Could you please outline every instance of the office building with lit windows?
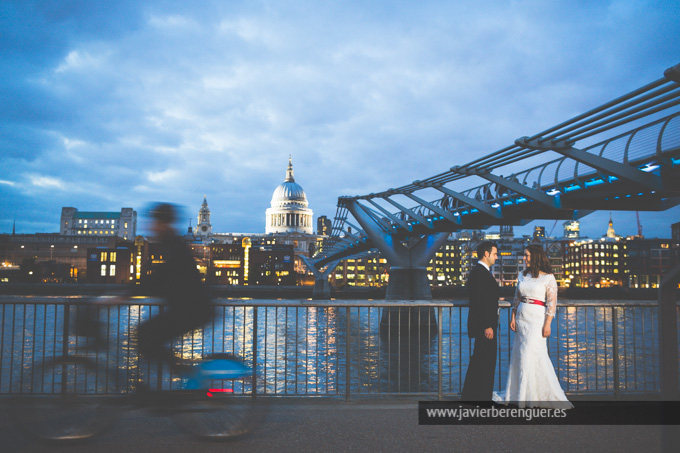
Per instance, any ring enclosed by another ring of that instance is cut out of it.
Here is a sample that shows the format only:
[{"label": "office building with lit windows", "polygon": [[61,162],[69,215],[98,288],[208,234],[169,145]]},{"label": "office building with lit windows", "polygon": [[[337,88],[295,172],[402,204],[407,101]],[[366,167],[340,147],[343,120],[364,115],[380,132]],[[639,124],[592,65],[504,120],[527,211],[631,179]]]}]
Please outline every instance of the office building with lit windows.
[{"label": "office building with lit windows", "polygon": [[580,238],[580,222],[576,220],[571,220],[563,222],[563,237],[566,239],[576,239]]},{"label": "office building with lit windows", "polygon": [[60,234],[68,236],[101,236],[108,237],[115,236],[125,239],[133,240],[136,235],[136,231],[137,213],[131,208],[122,208],[120,212],[82,212],[75,208],[71,207],[63,207],[62,210],[60,226]]},{"label": "office building with lit windows", "polygon": [[332,220],[326,216],[322,214],[317,220],[317,234],[321,236],[330,236],[332,232]]},{"label": "office building with lit windows", "polygon": [[6,278],[6,283],[19,281],[32,282],[82,282],[87,281],[88,267],[88,249],[99,247],[107,249],[114,249],[120,246],[125,246],[130,243],[116,236],[103,236],[93,235],[67,236],[56,233],[38,233],[36,234],[26,234],[0,235],[0,257],[3,267],[20,269],[13,276],[12,280]]},{"label": "office building with lit windows", "polygon": [[627,286],[631,288],[658,288],[664,275],[680,262],[680,239],[646,239],[637,237],[633,237],[626,241]]},{"label": "office building with lit windows", "polygon": [[570,242],[567,246],[564,268],[565,280],[568,286],[587,287],[599,287],[623,286],[628,282],[626,261],[627,253],[627,246],[626,241],[619,238],[602,238],[598,240],[588,239]]},{"label": "office building with lit windows", "polygon": [[135,254],[132,246],[111,248],[101,247],[88,249],[87,270],[87,283],[112,284],[123,284],[130,283],[134,280],[135,266]]},{"label": "office building with lit windows", "polygon": [[348,286],[373,287],[378,287],[387,285],[389,276],[389,265],[386,259],[381,257],[379,251],[371,251],[362,257],[352,258],[341,261],[330,275],[330,284],[337,288],[342,288]]},{"label": "office building with lit windows", "polygon": [[454,235],[450,235],[448,239],[435,254],[427,268],[427,274],[432,286],[457,286],[462,284],[462,272],[461,257],[462,253],[460,243],[460,241],[456,239]]}]

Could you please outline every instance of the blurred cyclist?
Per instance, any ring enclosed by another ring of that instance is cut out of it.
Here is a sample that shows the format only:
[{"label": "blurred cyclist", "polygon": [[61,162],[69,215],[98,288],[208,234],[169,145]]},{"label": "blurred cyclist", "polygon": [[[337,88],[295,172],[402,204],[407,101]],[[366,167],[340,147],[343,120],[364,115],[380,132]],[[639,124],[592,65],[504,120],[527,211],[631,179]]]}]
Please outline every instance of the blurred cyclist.
[{"label": "blurred cyclist", "polygon": [[204,325],[214,316],[214,309],[203,285],[193,257],[185,242],[176,232],[173,226],[177,216],[175,206],[165,203],[159,203],[151,209],[150,214],[153,222],[152,229],[160,244],[163,262],[142,285],[144,292],[150,295],[161,297],[167,302],[165,308],[159,315],[144,322],[139,327],[138,336],[140,353],[149,360],[158,360],[169,364],[174,372],[181,373],[188,369],[188,365],[182,363],[181,359],[174,355],[169,344],[173,339]]}]

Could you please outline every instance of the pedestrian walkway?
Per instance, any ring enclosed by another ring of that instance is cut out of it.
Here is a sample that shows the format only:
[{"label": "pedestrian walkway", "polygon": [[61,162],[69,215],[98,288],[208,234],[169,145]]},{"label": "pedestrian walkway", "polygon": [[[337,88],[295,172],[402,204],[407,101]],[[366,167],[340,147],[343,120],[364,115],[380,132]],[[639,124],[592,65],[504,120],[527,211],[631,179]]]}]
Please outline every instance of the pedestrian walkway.
[{"label": "pedestrian walkway", "polygon": [[176,452],[259,451],[293,452],[320,451],[428,452],[473,451],[595,451],[601,452],[644,451],[648,453],[662,450],[662,427],[653,426],[418,426],[417,401],[396,399],[344,402],[339,399],[275,399],[265,423],[250,435],[223,443],[200,442],[179,431],[169,419],[150,415],[142,411],[129,411],[107,431],[85,443],[54,447],[25,439],[12,427],[6,404],[0,417],[0,444],[4,452],[62,451],[75,452]]}]

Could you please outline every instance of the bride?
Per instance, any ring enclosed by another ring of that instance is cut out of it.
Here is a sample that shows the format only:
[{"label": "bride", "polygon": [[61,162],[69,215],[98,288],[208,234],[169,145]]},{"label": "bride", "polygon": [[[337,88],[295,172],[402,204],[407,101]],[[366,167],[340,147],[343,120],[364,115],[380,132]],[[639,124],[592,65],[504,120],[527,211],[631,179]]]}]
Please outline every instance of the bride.
[{"label": "bride", "polygon": [[517,287],[513,303],[510,329],[516,332],[513,345],[505,392],[494,393],[493,398],[496,403],[513,404],[519,407],[552,407],[565,409],[574,407],[567,399],[560,385],[548,353],[546,340],[551,332],[551,323],[555,313],[557,294],[557,285],[548,258],[541,246],[531,244],[523,251],[527,269],[519,274]]}]

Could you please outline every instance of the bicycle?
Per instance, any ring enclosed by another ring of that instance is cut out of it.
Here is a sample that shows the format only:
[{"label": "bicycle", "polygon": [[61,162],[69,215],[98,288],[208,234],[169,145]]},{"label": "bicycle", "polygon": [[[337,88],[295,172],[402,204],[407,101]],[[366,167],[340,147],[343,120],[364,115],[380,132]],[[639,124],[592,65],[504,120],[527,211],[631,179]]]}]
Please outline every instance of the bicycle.
[{"label": "bicycle", "polygon": [[[239,381],[255,380],[253,370],[235,355],[224,353],[213,354],[191,363],[181,375],[181,389],[149,390],[140,380],[130,394],[100,392],[102,386],[108,389],[110,381],[118,382],[127,379],[122,377],[120,368],[109,366],[109,360],[102,359],[103,352],[109,349],[108,337],[102,333],[102,325],[91,316],[107,304],[96,303],[86,309],[85,321],[77,320],[73,333],[69,332],[69,341],[78,344],[78,337],[86,338],[85,345],[74,353],[68,353],[33,365],[33,374],[43,382],[51,383],[51,390],[37,395],[23,395],[14,397],[11,402],[13,418],[25,434],[45,441],[70,442],[90,438],[109,426],[122,411],[143,408],[156,414],[170,416],[181,429],[199,438],[207,440],[225,440],[248,433],[258,425],[266,414],[266,405],[253,395],[233,393]],[[118,385],[111,385],[116,390]]]}]

